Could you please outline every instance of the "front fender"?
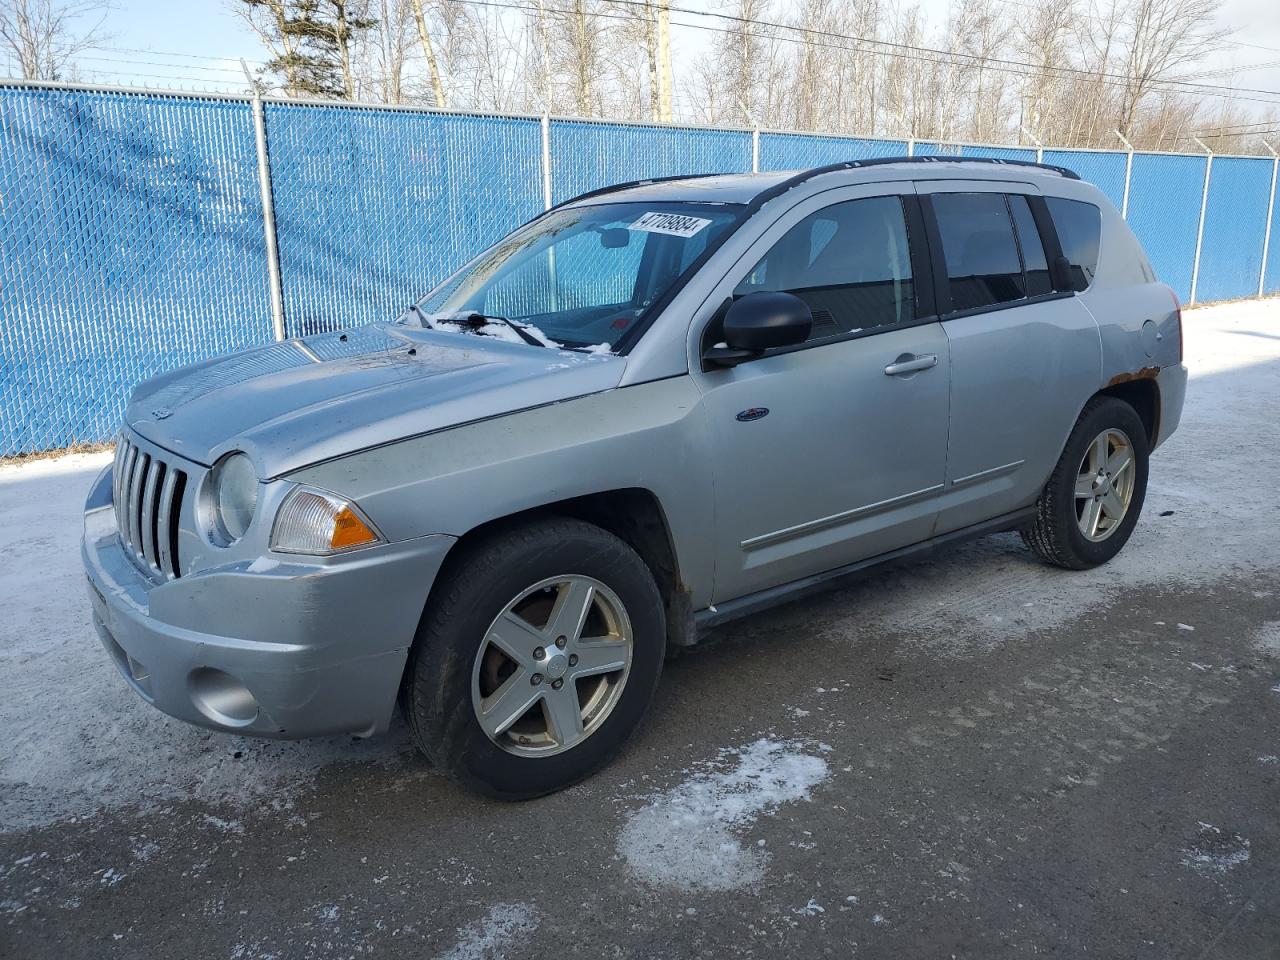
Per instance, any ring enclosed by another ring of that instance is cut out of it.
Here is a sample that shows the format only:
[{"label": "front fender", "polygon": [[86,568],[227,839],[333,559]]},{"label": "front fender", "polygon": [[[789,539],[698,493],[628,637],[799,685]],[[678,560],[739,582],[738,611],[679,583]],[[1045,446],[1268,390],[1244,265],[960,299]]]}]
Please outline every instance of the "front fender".
[{"label": "front fender", "polygon": [[599,393],[416,437],[298,471],[288,478],[335,491],[356,500],[382,532],[394,541],[439,533],[458,537],[486,523],[558,501],[616,490],[639,489],[653,493],[667,518],[680,574],[696,608],[710,603],[714,550],[714,491],[700,395],[690,376],[680,376]]}]

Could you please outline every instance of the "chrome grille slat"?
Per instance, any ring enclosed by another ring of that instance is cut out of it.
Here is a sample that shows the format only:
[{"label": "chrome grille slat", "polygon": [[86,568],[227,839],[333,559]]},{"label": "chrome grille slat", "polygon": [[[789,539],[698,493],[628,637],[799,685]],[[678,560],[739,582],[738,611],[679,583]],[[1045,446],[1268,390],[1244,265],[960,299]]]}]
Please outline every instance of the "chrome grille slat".
[{"label": "chrome grille slat", "polygon": [[136,473],[141,456],[139,449],[133,446],[127,461],[120,492],[121,516],[120,530],[122,539],[126,545],[132,546],[131,525],[130,517],[132,513],[131,500],[133,485],[133,479]]},{"label": "chrome grille slat", "polygon": [[159,509],[156,527],[159,564],[160,571],[168,578],[178,577],[176,558],[172,554],[170,532],[172,524],[176,521],[177,515],[175,509],[174,496],[177,483],[178,470],[170,468],[166,471],[159,498]]},{"label": "chrome grille slat", "polygon": [[167,460],[162,451],[151,454],[122,434],[117,445],[112,479],[113,501],[121,545],[140,568],[154,579],[175,579],[180,576],[180,561],[175,549],[187,474]]},{"label": "chrome grille slat", "polygon": [[113,487],[112,502],[117,526],[119,530],[122,515],[120,507],[120,491],[121,477],[123,472],[122,465],[127,459],[130,446],[122,435],[117,442],[114,459],[112,483]]},{"label": "chrome grille slat", "polygon": [[113,497],[112,501],[118,525],[119,521],[119,490],[121,471],[121,465],[130,448],[127,441],[122,435],[117,442],[114,455],[112,480],[113,488]]},{"label": "chrome grille slat", "polygon": [[140,452],[135,461],[134,468],[130,476],[130,483],[127,499],[127,507],[128,515],[127,524],[129,545],[133,548],[135,553],[140,553],[141,548],[140,516],[142,491],[148,464],[150,459],[148,455]]},{"label": "chrome grille slat", "polygon": [[164,471],[164,464],[157,460],[151,460],[145,482],[142,500],[141,523],[141,545],[144,558],[156,572],[160,572],[158,553],[156,546],[156,496],[161,475]]}]

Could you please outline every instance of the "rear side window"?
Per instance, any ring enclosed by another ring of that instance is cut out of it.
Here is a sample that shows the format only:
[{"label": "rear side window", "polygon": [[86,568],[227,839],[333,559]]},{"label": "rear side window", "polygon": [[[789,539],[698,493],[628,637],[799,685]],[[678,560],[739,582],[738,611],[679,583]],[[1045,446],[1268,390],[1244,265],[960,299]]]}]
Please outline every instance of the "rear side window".
[{"label": "rear side window", "polygon": [[948,277],[953,311],[965,311],[1021,299],[1026,296],[1025,279],[1013,226],[1004,196],[997,193],[948,193],[933,195],[932,201],[941,240]]},{"label": "rear side window", "polygon": [[1054,197],[1046,197],[1046,202],[1055,226],[1064,256],[1069,260],[1072,289],[1078,292],[1087,289],[1094,278],[1097,266],[1100,235],[1100,212],[1097,206],[1090,203]]},{"label": "rear side window", "polygon": [[814,340],[915,320],[915,300],[906,227],[901,201],[898,197],[879,197],[840,202],[813,213],[792,227],[753,268],[733,292],[736,297],[759,291],[788,292],[807,302],[815,322],[809,339]]},{"label": "rear side window", "polygon": [[1052,287],[1047,259],[1039,233],[1026,196],[1011,193],[1007,199],[1015,226],[1026,277],[1026,295],[1030,297],[1046,295],[1052,292]]}]

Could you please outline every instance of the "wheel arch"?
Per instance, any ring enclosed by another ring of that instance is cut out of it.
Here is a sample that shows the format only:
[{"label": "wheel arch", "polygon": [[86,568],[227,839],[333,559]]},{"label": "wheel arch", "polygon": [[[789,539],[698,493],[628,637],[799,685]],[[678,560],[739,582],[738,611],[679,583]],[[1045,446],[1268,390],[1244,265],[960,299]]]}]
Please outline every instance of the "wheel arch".
[{"label": "wheel arch", "polygon": [[[696,640],[691,595],[681,576],[679,559],[665,510],[656,494],[644,487],[626,487],[576,496],[527,508],[481,522],[463,533],[448,551],[434,583],[440,583],[472,546],[544,517],[572,517],[597,526],[613,534],[633,548],[645,563],[653,576],[664,604],[668,644],[691,646]],[[432,602],[429,594],[426,603]]]},{"label": "wheel arch", "polygon": [[1159,386],[1154,376],[1132,375],[1128,377],[1116,377],[1093,396],[1112,396],[1126,403],[1134,409],[1145,428],[1149,447],[1154,447],[1159,436],[1161,403]]}]

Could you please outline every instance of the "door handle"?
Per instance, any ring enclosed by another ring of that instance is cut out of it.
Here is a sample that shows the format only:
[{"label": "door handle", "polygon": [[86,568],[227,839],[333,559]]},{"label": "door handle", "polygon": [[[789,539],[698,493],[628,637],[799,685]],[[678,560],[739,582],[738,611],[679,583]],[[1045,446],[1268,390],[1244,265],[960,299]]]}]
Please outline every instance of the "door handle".
[{"label": "door handle", "polygon": [[937,365],[938,361],[936,355],[919,355],[903,354],[883,369],[887,376],[899,376],[929,369]]}]

